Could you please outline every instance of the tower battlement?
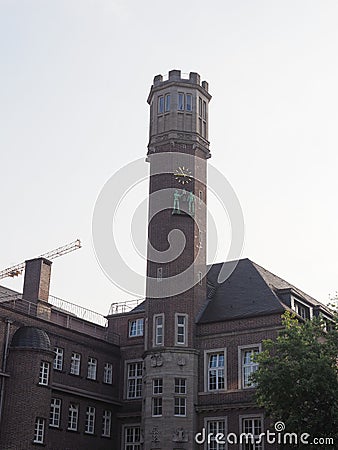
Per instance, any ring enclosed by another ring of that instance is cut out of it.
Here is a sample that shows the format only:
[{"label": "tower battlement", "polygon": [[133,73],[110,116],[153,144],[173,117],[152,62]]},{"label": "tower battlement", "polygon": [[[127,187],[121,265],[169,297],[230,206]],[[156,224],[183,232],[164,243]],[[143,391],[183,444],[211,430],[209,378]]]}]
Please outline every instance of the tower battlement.
[{"label": "tower battlement", "polygon": [[201,148],[209,156],[208,123],[208,107],[211,97],[208,91],[209,86],[206,81],[201,81],[200,75],[194,71],[187,74],[182,74],[180,70],[170,70],[168,76],[156,75],[154,78],[147,101],[150,106],[150,127],[148,148],[150,153],[156,152],[156,147],[175,142],[194,145],[194,144]]},{"label": "tower battlement", "polygon": [[176,82],[188,83],[198,85],[202,87],[207,93],[209,86],[207,81],[203,81],[201,82],[199,73],[193,72],[189,72],[189,78],[182,76],[181,70],[170,70],[167,77],[163,77],[163,75],[159,74],[154,77],[153,84],[153,88],[162,85],[163,83]]}]

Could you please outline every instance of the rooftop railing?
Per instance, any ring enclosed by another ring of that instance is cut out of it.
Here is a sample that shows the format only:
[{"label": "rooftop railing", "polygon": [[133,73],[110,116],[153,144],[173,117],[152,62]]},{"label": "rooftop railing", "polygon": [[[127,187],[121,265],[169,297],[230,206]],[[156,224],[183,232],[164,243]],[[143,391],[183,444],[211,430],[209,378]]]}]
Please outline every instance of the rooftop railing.
[{"label": "rooftop railing", "polygon": [[23,299],[20,294],[0,294],[0,306],[10,310],[12,310],[53,323],[72,330],[87,334],[87,335],[118,345],[119,343],[119,335],[110,331],[108,327],[108,322],[105,317],[95,312],[53,296],[49,296],[49,302],[43,302],[33,303]]}]

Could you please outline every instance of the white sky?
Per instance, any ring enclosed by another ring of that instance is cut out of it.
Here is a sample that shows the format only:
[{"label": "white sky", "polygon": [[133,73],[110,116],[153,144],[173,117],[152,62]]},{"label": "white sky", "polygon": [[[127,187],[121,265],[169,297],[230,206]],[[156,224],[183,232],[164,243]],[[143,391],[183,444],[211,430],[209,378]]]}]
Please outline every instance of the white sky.
[{"label": "white sky", "polygon": [[[96,261],[91,241],[91,221],[95,201],[103,185],[116,170],[147,153],[148,107],[146,100],[154,75],[174,69],[198,72],[209,84],[212,99],[209,114],[212,163],[223,172],[234,188],[242,205],[246,227],[244,255],[291,282],[319,300],[326,301],[338,288],[337,202],[338,182],[337,170],[338,76],[338,2],[334,0],[199,1],[65,0],[0,0],[0,164],[1,206],[0,269],[58,247],[79,237],[85,245],[82,249],[54,261],[51,294],[106,314],[111,303],[129,297],[112,285],[102,272]],[[22,290],[22,279],[4,279],[1,284]]]}]

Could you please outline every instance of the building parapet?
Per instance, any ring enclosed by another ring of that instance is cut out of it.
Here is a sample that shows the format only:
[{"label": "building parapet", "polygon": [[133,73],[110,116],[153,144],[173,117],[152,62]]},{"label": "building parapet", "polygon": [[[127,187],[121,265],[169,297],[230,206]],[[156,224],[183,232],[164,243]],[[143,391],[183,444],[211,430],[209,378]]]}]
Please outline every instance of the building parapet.
[{"label": "building parapet", "polygon": [[106,341],[112,344],[119,345],[119,335],[110,331],[108,327],[108,320],[103,316],[95,312],[53,296],[49,296],[49,302],[41,302],[35,303],[22,299],[20,294],[13,294],[1,299],[0,306],[1,307],[44,320],[71,330],[86,334],[92,337]]}]

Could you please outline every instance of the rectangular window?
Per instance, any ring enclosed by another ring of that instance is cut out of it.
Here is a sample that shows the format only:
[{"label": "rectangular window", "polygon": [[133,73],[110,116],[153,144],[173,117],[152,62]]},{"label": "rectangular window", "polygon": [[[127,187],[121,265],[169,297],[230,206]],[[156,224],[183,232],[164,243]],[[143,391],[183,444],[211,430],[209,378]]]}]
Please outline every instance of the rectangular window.
[{"label": "rectangular window", "polygon": [[56,398],[52,398],[51,400],[50,415],[49,426],[58,428],[60,426],[61,410],[61,399]]},{"label": "rectangular window", "polygon": [[202,120],[203,119],[199,118],[199,134],[203,135],[202,134]]},{"label": "rectangular window", "polygon": [[241,433],[243,433],[247,436],[247,440],[242,438],[243,443],[242,446],[242,450],[262,450],[263,448],[262,443],[258,441],[260,441],[259,437],[262,432],[262,419],[259,417],[252,417],[248,418],[242,418]]},{"label": "rectangular window", "polygon": [[112,364],[110,363],[105,363],[104,367],[103,378],[103,382],[107,384],[112,384]]},{"label": "rectangular window", "polygon": [[141,319],[139,319],[133,320],[129,322],[129,337],[134,337],[143,336],[144,320],[142,317]]},{"label": "rectangular window", "polygon": [[178,93],[178,109],[179,111],[183,111],[184,109],[184,93]]},{"label": "rectangular window", "polygon": [[217,439],[217,435],[223,434],[221,435],[226,436],[226,425],[225,420],[207,420],[206,425],[207,423],[206,429],[207,427],[207,434],[210,438],[210,442],[208,445],[208,450],[225,450],[226,448],[226,444],[222,443],[220,443],[226,439],[222,438],[224,439]]},{"label": "rectangular window", "polygon": [[170,94],[166,94],[165,97],[165,112],[171,111],[170,110]]},{"label": "rectangular window", "polygon": [[97,368],[97,361],[95,358],[91,357],[88,358],[87,375],[87,379],[96,380]]},{"label": "rectangular window", "polygon": [[158,315],[154,316],[154,325],[155,345],[163,345],[163,322],[164,320],[163,315]]},{"label": "rectangular window", "polygon": [[296,302],[294,303],[295,307],[296,308],[294,308],[297,314],[305,320],[306,319],[310,318],[310,313],[309,308],[308,308],[300,303],[298,302]]},{"label": "rectangular window", "polygon": [[111,420],[112,414],[110,410],[104,410],[103,413],[102,432],[102,436],[105,437],[110,437],[111,435]]},{"label": "rectangular window", "polygon": [[186,345],[187,321],[187,316],[178,314],[176,316],[176,344],[182,345]]},{"label": "rectangular window", "polygon": [[136,362],[127,364],[127,399],[133,399],[140,398],[142,394],[142,362]]},{"label": "rectangular window", "polygon": [[163,393],[163,380],[162,378],[158,378],[153,380],[153,394],[155,395],[159,395]]},{"label": "rectangular window", "polygon": [[224,352],[217,353],[212,353],[208,354],[208,391],[220,390],[225,389],[225,384],[224,371],[225,365]]},{"label": "rectangular window", "polygon": [[68,418],[68,430],[77,431],[78,425],[79,405],[74,403],[71,403],[69,407]]},{"label": "rectangular window", "polygon": [[164,98],[165,97],[162,96],[158,97],[158,112],[159,114],[163,114],[164,110]]},{"label": "rectangular window", "polygon": [[202,117],[202,100],[203,99],[199,98],[199,117]]},{"label": "rectangular window", "polygon": [[59,347],[55,347],[54,349],[55,355],[53,364],[53,368],[56,370],[62,371],[63,367],[63,361],[64,349]]},{"label": "rectangular window", "polygon": [[95,407],[89,406],[88,406],[86,410],[85,430],[85,433],[90,434],[94,434],[95,424]]},{"label": "rectangular window", "polygon": [[73,352],[71,358],[71,360],[70,373],[74,375],[80,375],[80,369],[81,355],[78,353]]},{"label": "rectangular window", "polygon": [[192,95],[190,94],[186,94],[186,110],[188,111],[192,111]]},{"label": "rectangular window", "polygon": [[44,443],[45,422],[45,419],[41,418],[36,418],[35,423],[34,433],[34,437],[33,442],[36,443]]},{"label": "rectangular window", "polygon": [[203,122],[203,130],[202,135],[205,139],[207,137],[206,124],[206,122]]},{"label": "rectangular window", "polygon": [[206,103],[207,102],[203,101],[203,120],[206,120],[207,114],[207,110]]},{"label": "rectangular window", "polygon": [[175,397],[174,400],[174,415],[177,416],[186,416],[186,398],[184,397]]},{"label": "rectangular window", "polygon": [[175,393],[178,394],[186,394],[186,379],[184,378],[175,378]]},{"label": "rectangular window", "polygon": [[39,384],[42,385],[48,385],[49,379],[49,375],[50,365],[48,362],[42,361],[40,365],[39,378]]},{"label": "rectangular window", "polygon": [[241,388],[248,388],[256,386],[251,382],[251,375],[256,371],[258,367],[258,363],[253,361],[254,356],[259,352],[259,347],[251,348],[242,349],[241,352]]},{"label": "rectangular window", "polygon": [[162,416],[162,397],[153,397],[152,400],[152,416]]},{"label": "rectangular window", "polygon": [[162,282],[163,274],[163,268],[159,267],[161,268],[157,268],[157,282]]},{"label": "rectangular window", "polygon": [[141,450],[141,436],[140,427],[138,426],[127,426],[129,427],[125,427],[124,440],[124,450]]}]

